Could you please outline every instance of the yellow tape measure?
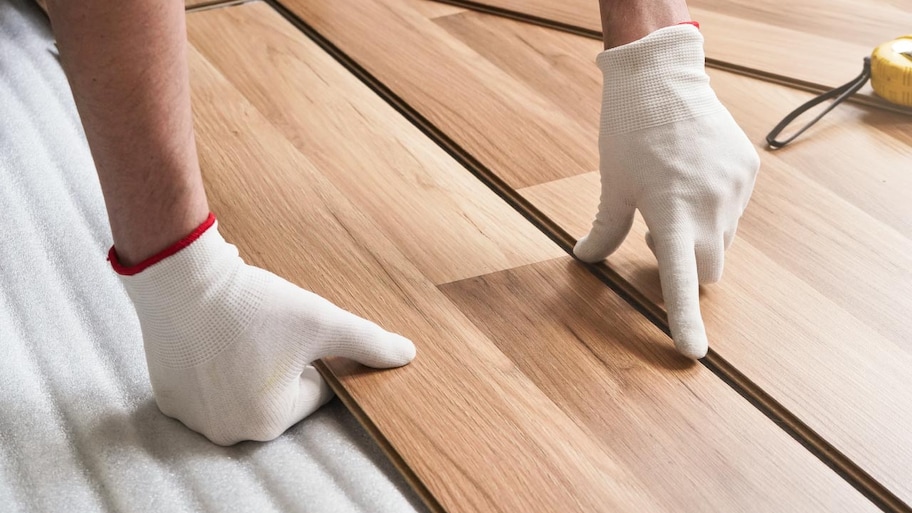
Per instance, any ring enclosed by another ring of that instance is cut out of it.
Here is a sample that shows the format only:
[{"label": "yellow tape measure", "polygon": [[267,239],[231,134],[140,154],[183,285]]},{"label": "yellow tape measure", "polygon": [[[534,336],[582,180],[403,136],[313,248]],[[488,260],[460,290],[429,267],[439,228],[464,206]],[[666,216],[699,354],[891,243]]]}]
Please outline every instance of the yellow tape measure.
[{"label": "yellow tape measure", "polygon": [[871,58],[871,84],[875,92],[884,99],[893,103],[905,106],[912,107],[912,34],[882,44],[873,51]]},{"label": "yellow tape measure", "polygon": [[[791,142],[835,107],[863,87],[869,79],[876,94],[891,103],[912,108],[912,34],[882,44],[875,48],[871,56],[865,58],[863,71],[860,75],[848,83],[820,95],[800,106],[785,117],[766,137],[767,142],[771,148],[780,148]],[[777,136],[791,123],[803,113],[821,103],[832,98],[832,103],[812,120],[785,140],[778,140]]]}]

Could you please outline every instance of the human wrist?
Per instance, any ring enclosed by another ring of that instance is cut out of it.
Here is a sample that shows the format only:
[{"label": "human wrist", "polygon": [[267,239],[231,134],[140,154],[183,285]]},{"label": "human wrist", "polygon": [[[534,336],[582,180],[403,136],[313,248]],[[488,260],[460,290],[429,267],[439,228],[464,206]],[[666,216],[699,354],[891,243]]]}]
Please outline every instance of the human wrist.
[{"label": "human wrist", "polygon": [[638,40],[659,29],[691,21],[690,13],[684,0],[667,0],[658,2],[650,0],[615,0],[609,3],[603,3],[601,13],[604,36],[605,49],[614,48]]},{"label": "human wrist", "polygon": [[139,273],[161,261],[177,253],[187,247],[212,229],[217,232],[215,214],[209,213],[204,221],[191,231],[185,231],[186,235],[163,249],[138,261],[131,261],[123,258],[122,251],[113,246],[109,250],[108,259],[117,274],[125,276],[131,276]]},{"label": "human wrist", "polygon": [[709,79],[704,69],[703,37],[693,26],[681,25],[660,29],[634,42],[601,52],[596,61],[604,76],[602,122],[602,135],[632,131],[700,116],[724,109],[709,86]]}]

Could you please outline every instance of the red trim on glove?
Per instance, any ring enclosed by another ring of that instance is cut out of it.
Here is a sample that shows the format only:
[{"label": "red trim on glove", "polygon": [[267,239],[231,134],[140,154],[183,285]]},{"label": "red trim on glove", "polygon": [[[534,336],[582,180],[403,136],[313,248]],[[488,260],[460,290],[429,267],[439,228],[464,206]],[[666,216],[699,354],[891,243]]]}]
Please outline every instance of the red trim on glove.
[{"label": "red trim on glove", "polygon": [[699,22],[695,21],[686,21],[678,23],[678,25],[682,25],[687,24],[692,25],[698,29],[700,29],[700,25]]},{"label": "red trim on glove", "polygon": [[210,213],[205,221],[184,238],[160,252],[146,259],[135,265],[129,266],[123,265],[119,262],[114,245],[109,251],[108,258],[114,271],[121,275],[130,276],[137,274],[149,267],[175,254],[190,245],[206,232],[209,228],[213,226],[216,220],[214,214]]}]

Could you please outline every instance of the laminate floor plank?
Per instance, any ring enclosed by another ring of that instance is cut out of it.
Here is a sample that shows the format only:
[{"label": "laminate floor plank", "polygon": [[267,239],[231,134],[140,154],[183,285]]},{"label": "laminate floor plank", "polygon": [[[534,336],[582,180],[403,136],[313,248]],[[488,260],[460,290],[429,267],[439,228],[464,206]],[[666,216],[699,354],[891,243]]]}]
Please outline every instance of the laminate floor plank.
[{"label": "laminate floor plank", "polygon": [[414,8],[428,19],[433,19],[451,15],[463,13],[467,10],[464,8],[440,2],[425,1],[413,3]]},{"label": "laminate floor plank", "polygon": [[[242,9],[222,9],[208,16],[193,16],[188,29],[191,43],[256,107],[352,201],[382,228],[385,234],[409,255],[414,265],[434,283],[443,283],[552,258],[565,254],[553,244],[543,244],[540,232],[464,169],[327,54],[313,51],[312,45],[298,30],[265,5],[256,4]],[[369,143],[375,151],[358,150]]]},{"label": "laminate floor plank", "polygon": [[[712,347],[729,362],[904,501],[909,501],[908,479],[909,437],[906,426],[911,414],[907,382],[912,358],[904,342],[908,340],[907,325],[903,324],[901,306],[877,312],[866,293],[876,287],[853,288],[836,280],[826,283],[790,265],[793,259],[805,262],[816,257],[809,249],[823,239],[813,226],[774,221],[775,229],[791,233],[791,245],[768,252],[752,217],[762,215],[763,190],[778,190],[777,178],[785,178],[768,169],[761,175],[756,202],[749,208],[737,240],[726,256],[726,274],[719,284],[702,288],[701,307]],[[524,196],[577,238],[588,231],[589,219],[567,200],[594,208],[598,205],[598,173],[591,173],[523,190]],[[656,263],[645,243],[646,225],[638,215],[630,236],[620,250],[608,259],[608,264],[654,304],[663,305]],[[909,244],[890,240],[897,252],[909,250]],[[890,324],[873,325],[873,317],[884,317]],[[846,204],[838,202],[830,205],[840,209]],[[782,220],[794,213],[782,211]],[[836,275],[842,269],[825,271]],[[794,181],[782,180],[789,185],[796,185]],[[895,283],[887,286],[897,292]]]},{"label": "laminate floor plank", "polygon": [[[754,198],[741,223],[738,240],[726,259],[726,275],[720,284],[704,288],[702,306],[712,345],[721,355],[905,501],[912,502],[912,436],[906,428],[912,420],[912,394],[907,384],[912,377],[912,327],[907,320],[912,304],[912,208],[905,192],[912,188],[909,164],[912,159],[912,142],[906,118],[898,114],[846,104],[788,149],[772,152],[758,147],[763,163]],[[711,71],[714,89],[752,139],[759,143],[781,114],[781,106],[801,104],[812,95],[720,71]],[[598,175],[594,172],[519,191],[577,239],[587,232],[598,203]],[[529,54],[532,40],[537,52],[563,63],[597,51],[598,44],[538,29],[532,35],[516,23],[475,14],[486,26],[473,31],[502,34],[498,43],[474,47],[490,58],[505,63],[511,48]],[[662,304],[654,257],[644,243],[645,228],[640,219],[620,252],[608,260],[610,266],[656,304]],[[572,83],[585,90],[565,93],[598,109],[599,88],[591,85],[599,70],[565,65],[563,71],[585,74],[580,80],[550,79],[555,67],[524,73],[567,89]],[[466,25],[472,22],[467,15],[437,21],[443,25]],[[569,56],[561,56],[573,39],[579,43]],[[534,62],[529,55],[516,55],[511,62]],[[452,32],[477,39],[466,26]],[[509,35],[509,26],[526,33],[522,37]],[[592,130],[598,129],[596,116],[587,121]]]},{"label": "laminate floor plank", "polygon": [[[195,13],[189,17],[191,40],[190,62],[198,146],[211,207],[220,214],[221,229],[249,262],[276,272],[354,312],[415,340],[419,352],[416,361],[401,369],[371,372],[345,361],[329,360],[329,366],[370,423],[371,430],[394,449],[403,469],[415,473],[445,511],[660,511],[647,488],[616,463],[569,418],[439,291],[413,262],[413,257],[386,236],[384,228],[358,197],[350,197],[331,182],[333,170],[324,168],[300,152],[282,131],[240,92],[196,44],[207,28],[229,31],[244,20],[252,28],[264,20],[276,29],[274,36],[252,30],[232,32],[247,44],[220,47],[219,52],[235,52],[238,64],[250,58],[245,52],[261,37],[281,48],[292,48],[302,61],[321,70],[320,77],[340,79],[318,47],[299,34],[295,44],[280,42],[283,20],[263,3]],[[367,138],[351,141],[347,151],[373,155],[378,165],[369,171],[393,176],[400,171],[387,160],[388,140]],[[332,110],[351,101],[351,77],[342,77],[337,100],[312,107]],[[397,134],[402,119],[391,113],[373,120]],[[462,212],[453,212],[454,219],[443,219],[437,236],[446,237]],[[439,172],[440,158],[420,162],[430,174]],[[470,247],[475,239],[452,241]],[[416,138],[408,144],[433,146]],[[276,76],[264,73],[262,81],[276,80]],[[403,196],[388,196],[388,201],[403,201]],[[473,248],[485,253],[485,243]],[[420,194],[411,188],[401,194]]]},{"label": "laminate floor plank", "polygon": [[200,7],[200,6],[209,4],[213,1],[211,0],[185,0],[185,4],[188,9],[196,7]]},{"label": "laminate floor plank", "polygon": [[[583,129],[577,121],[529,86],[517,80],[452,36],[415,8],[419,1],[389,2],[382,0],[359,0],[356,4],[293,0],[282,3],[346,52],[371,73],[382,75],[384,84],[395,91],[409,91],[407,101],[434,124],[449,124],[451,138],[484,161],[495,163],[505,180],[513,187],[524,187],[575,175],[595,168],[597,161],[588,149],[597,145],[597,133]],[[514,143],[518,140],[527,141],[520,150]],[[489,127],[484,132],[474,128],[482,124]],[[468,127],[464,132],[458,128],[464,125]]]},{"label": "laminate floor plank", "polygon": [[665,508],[672,511],[850,511],[857,508],[869,509],[873,506],[861,503],[848,485],[702,365],[688,364],[668,345],[666,336],[571,258],[567,257],[445,285],[440,288],[527,376],[617,460],[642,481],[653,483],[652,491]]},{"label": "laminate floor plank", "polygon": [[[848,81],[860,72],[862,59],[881,43],[908,33],[912,24],[912,10],[901,2],[886,0],[859,2],[848,0],[801,0],[785,3],[778,0],[764,0],[755,2],[720,0],[689,0],[691,16],[700,22],[706,41],[706,54],[709,59],[763,73],[827,87],[834,87]],[[477,3],[537,17],[592,31],[601,32],[598,2],[594,0],[570,0],[562,2],[551,2],[543,0],[473,0]]]},{"label": "laminate floor plank", "polygon": [[[705,288],[702,303],[713,348],[837,448],[906,502],[912,502],[912,436],[906,427],[912,423],[912,392],[906,384],[912,380],[912,329],[906,319],[912,308],[912,210],[907,198],[912,143],[904,116],[850,105],[840,107],[792,146],[774,153],[760,149],[763,167],[753,201],[742,223],[739,240],[728,257],[726,276],[720,285]],[[484,14],[466,13],[421,22],[410,0],[359,0],[357,10],[302,0],[286,0],[286,5],[333,42],[500,177],[512,184],[539,181],[518,176],[525,169],[541,178],[543,168],[567,170],[567,162],[555,151],[539,148],[542,143],[504,125],[465,114],[473,108],[461,96],[448,93],[451,83],[472,92],[472,102],[484,103],[505,86],[489,80],[517,84],[550,106],[529,105],[524,119],[550,133],[554,148],[573,138],[565,120],[575,120],[572,133],[597,133],[600,81],[595,65],[585,66],[601,48],[597,41]],[[753,140],[759,142],[780,117],[810,94],[714,69],[711,74],[715,90]],[[598,190],[594,167],[573,176],[520,189],[523,195],[577,236],[584,234],[595,211]],[[625,280],[661,306],[654,260],[642,240],[643,227],[608,262]],[[410,56],[392,59],[370,48],[406,30],[403,19],[425,39],[417,48],[409,37],[399,39]],[[422,81],[414,69],[457,69],[444,87],[438,77]],[[484,139],[511,159],[493,159],[475,148]],[[597,145],[590,144],[572,162],[597,161]],[[485,69],[494,64],[502,72],[473,74],[467,63]],[[553,124],[552,111],[562,111],[561,124]],[[342,28],[358,26],[356,33]]]},{"label": "laminate floor plank", "polygon": [[[786,150],[779,152],[763,152],[766,157],[800,169],[801,173],[815,180],[879,220],[912,239],[912,207],[905,192],[912,187],[912,173],[907,172],[912,133],[908,128],[908,118],[893,113],[853,106],[842,106]],[[558,106],[590,131],[597,132],[601,95],[601,74],[588,57],[597,53],[600,45],[594,41],[479,13],[468,13],[437,19],[436,23],[484,57]],[[765,134],[792,106],[808,100],[811,94],[716,70],[709,70],[716,92],[754,141],[762,141]],[[764,103],[761,110],[750,97],[755,90]],[[821,152],[831,156],[826,167],[818,164]],[[597,147],[590,147],[585,150],[597,160]],[[877,155],[877,162],[872,162],[871,155]],[[560,166],[559,162],[553,160],[550,165]]]}]

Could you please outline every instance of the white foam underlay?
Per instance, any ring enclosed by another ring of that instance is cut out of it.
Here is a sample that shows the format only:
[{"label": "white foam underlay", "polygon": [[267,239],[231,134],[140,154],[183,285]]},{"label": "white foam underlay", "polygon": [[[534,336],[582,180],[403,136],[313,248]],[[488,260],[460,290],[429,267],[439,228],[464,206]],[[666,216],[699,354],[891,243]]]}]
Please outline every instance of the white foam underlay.
[{"label": "white foam underlay", "polygon": [[111,239],[98,182],[67,83],[58,61],[46,17],[27,0],[0,0],[0,511],[145,512],[213,511],[266,513],[276,511],[341,512],[407,512],[422,508],[374,443],[337,400],[271,443],[244,443],[230,448],[217,447],[159,412],[151,397],[138,324],[126,294],[104,259]]}]

